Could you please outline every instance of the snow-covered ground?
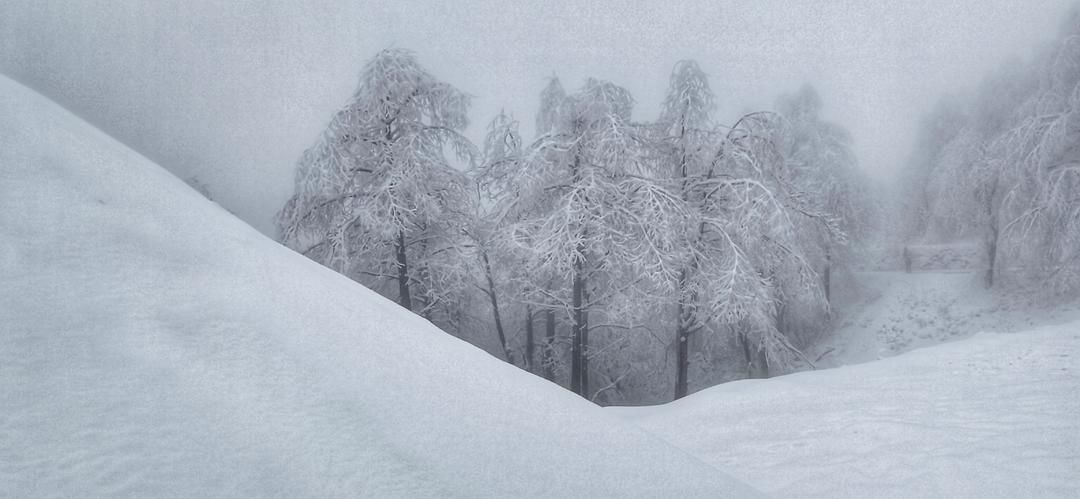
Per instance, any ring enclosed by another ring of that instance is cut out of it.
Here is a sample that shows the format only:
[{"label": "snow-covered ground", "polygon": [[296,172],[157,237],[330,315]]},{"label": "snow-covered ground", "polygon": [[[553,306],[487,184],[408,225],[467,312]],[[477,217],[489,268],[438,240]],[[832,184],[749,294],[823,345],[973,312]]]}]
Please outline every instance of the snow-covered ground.
[{"label": "snow-covered ground", "polygon": [[754,491],[650,434],[552,384],[514,368],[447,334],[372,292],[266,239],[159,167],[30,90],[0,76],[0,497],[100,496],[265,497],[444,496],[752,496]]},{"label": "snow-covered ground", "polygon": [[807,352],[820,368],[859,363],[892,356],[915,349],[966,338],[980,332],[1008,333],[1028,330],[1037,327],[1080,321],[1080,297],[1069,300],[1061,298],[1049,302],[1034,290],[999,290],[992,293],[984,287],[982,271],[959,267],[917,271],[913,273],[890,271],[857,272],[844,283],[849,289],[842,290],[843,302],[835,311],[838,328]]},{"label": "snow-covered ground", "polygon": [[772,379],[740,381],[717,386],[662,406],[607,409],[663,437],[697,457],[776,497],[1080,497],[1080,322],[1013,334],[981,334],[966,340],[914,351],[889,359],[852,366],[795,374]]}]

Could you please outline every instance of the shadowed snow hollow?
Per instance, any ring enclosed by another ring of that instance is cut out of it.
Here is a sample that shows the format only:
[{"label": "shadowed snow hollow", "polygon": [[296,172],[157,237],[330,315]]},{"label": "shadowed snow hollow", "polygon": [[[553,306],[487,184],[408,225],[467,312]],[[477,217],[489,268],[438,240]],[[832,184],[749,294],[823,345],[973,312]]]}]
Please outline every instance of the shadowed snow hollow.
[{"label": "shadowed snow hollow", "polygon": [[515,369],[450,336],[372,292],[268,240],[155,165],[32,91],[0,78],[0,496],[317,496],[396,495],[535,496],[660,495],[747,496],[755,492],[659,439],[542,380]]}]

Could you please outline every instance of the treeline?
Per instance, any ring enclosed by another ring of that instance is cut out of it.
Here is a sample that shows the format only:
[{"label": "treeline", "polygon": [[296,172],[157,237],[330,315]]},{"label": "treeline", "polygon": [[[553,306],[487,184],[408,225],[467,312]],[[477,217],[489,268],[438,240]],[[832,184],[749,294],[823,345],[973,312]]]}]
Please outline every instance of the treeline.
[{"label": "treeline", "polygon": [[985,78],[973,97],[947,97],[924,119],[918,144],[903,185],[908,237],[938,241],[958,237],[980,238],[986,249],[986,285],[995,287],[1005,276],[1010,284],[1036,284],[1052,293],[1067,295],[1080,291],[1080,16],[1076,10],[1068,18],[1056,40],[1028,61],[1012,60]]},{"label": "treeline", "polygon": [[514,118],[502,113],[492,121],[480,147],[463,137],[470,97],[425,71],[408,50],[384,50],[364,67],[356,93],[297,164],[296,192],[277,216],[281,240],[291,248],[393,299],[451,333],[483,345],[491,342],[475,333],[488,333],[505,360],[559,383],[591,400],[605,403],[659,401],[711,384],[719,359],[735,359],[720,367],[747,376],[765,376],[811,363],[799,351],[826,327],[831,273],[850,258],[848,241],[866,230],[865,181],[860,177],[846,131],[820,119],[820,99],[810,86],[778,100],[777,110],[751,113],[726,126],[714,121],[715,99],[705,74],[692,60],[676,64],[660,114],[654,122],[632,121],[633,98],[624,87],[591,78],[571,94],[553,77],[540,94],[534,139],[525,141]]}]

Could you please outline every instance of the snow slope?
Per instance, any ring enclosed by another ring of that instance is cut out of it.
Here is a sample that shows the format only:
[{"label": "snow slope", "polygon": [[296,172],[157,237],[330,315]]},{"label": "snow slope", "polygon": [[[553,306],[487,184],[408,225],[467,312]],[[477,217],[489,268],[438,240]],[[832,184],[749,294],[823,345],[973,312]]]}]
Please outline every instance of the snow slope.
[{"label": "snow slope", "polygon": [[[985,288],[982,271],[932,270],[911,272],[856,272],[835,294],[841,296],[835,309],[837,329],[807,351],[811,358],[820,358],[817,367],[832,367],[864,362],[892,356],[916,349],[969,337],[979,332],[1013,333],[1038,327],[1058,325],[1080,320],[1080,298],[1048,300],[1035,290],[1003,286],[993,292]],[[937,255],[952,255],[960,251],[939,251]]]},{"label": "snow slope", "polygon": [[155,165],[33,92],[0,76],[0,497],[96,496],[282,496],[595,496],[628,495],[755,496],[754,491],[659,439],[557,387],[503,363],[439,330],[377,295],[268,240]]},{"label": "snow slope", "polygon": [[738,381],[707,389],[664,406],[607,409],[661,436],[703,460],[773,495],[786,497],[1080,497],[1080,321],[1016,334],[985,334],[875,362],[761,380]]}]

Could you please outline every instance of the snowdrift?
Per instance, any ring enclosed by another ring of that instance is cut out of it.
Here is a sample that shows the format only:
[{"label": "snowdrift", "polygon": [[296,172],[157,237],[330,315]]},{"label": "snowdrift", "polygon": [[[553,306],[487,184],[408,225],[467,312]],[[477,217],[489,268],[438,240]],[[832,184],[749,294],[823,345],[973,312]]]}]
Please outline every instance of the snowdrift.
[{"label": "snowdrift", "polygon": [[876,362],[762,380],[741,381],[710,388],[673,403],[652,407],[607,409],[663,437],[692,454],[767,492],[782,497],[1080,497],[1080,322],[1012,334],[981,334],[969,339],[923,349]]},{"label": "snowdrift", "polygon": [[372,292],[268,240],[155,165],[34,92],[0,76],[0,497],[76,496],[279,496],[283,497],[394,496],[753,496],[756,492],[642,430],[545,381],[522,372],[450,336]]}]

